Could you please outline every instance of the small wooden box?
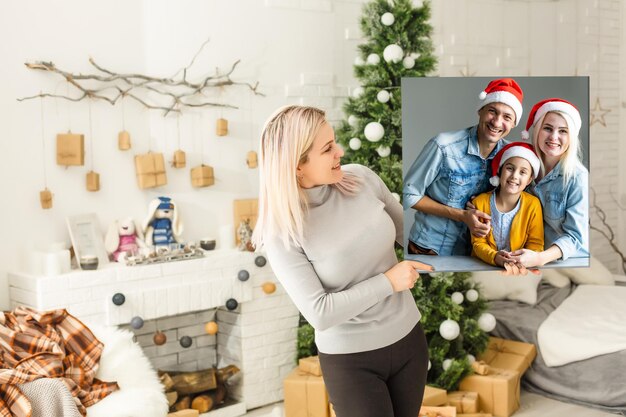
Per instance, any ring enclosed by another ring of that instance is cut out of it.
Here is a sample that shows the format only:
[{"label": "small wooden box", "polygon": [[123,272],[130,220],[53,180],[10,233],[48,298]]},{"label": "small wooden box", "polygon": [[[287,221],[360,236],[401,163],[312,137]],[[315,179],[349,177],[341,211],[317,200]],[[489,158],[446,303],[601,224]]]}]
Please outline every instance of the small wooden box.
[{"label": "small wooden box", "polygon": [[152,188],[168,184],[165,169],[165,163],[163,153],[153,153],[148,153],[135,156],[135,165],[138,184],[141,189]]},{"label": "small wooden box", "polygon": [[100,187],[100,178],[99,174],[93,171],[89,171],[86,176],[86,184],[87,190],[92,192],[99,191]]},{"label": "small wooden box", "polygon": [[118,135],[118,149],[123,151],[128,150],[131,148],[131,140],[129,132],[125,131],[121,131]]},{"label": "small wooden box", "polygon": [[46,188],[45,190],[41,191],[40,192],[40,201],[42,209],[48,209],[52,208],[53,202],[52,197],[52,193]]},{"label": "small wooden box", "polygon": [[67,133],[65,134],[57,134],[56,142],[57,164],[64,166],[80,166],[84,165],[84,157],[85,153],[84,146],[84,134],[77,134]]},{"label": "small wooden box", "polygon": [[191,170],[191,181],[193,187],[205,187],[210,186],[214,184],[214,171],[212,167],[207,165],[203,165],[196,167]]},{"label": "small wooden box", "polygon": [[228,133],[228,123],[227,119],[219,118],[216,123],[216,135],[219,136],[226,136]]},{"label": "small wooden box", "polygon": [[179,149],[174,152],[173,160],[171,165],[175,168],[184,168],[186,165],[186,156],[185,152]]}]

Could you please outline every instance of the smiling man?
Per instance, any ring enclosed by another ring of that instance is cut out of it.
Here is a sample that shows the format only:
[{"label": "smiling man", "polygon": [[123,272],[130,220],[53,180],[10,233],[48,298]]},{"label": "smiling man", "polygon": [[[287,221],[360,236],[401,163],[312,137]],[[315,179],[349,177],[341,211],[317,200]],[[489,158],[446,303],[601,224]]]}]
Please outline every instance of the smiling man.
[{"label": "smiling man", "polygon": [[523,95],[522,88],[512,79],[498,79],[490,82],[480,96],[477,125],[462,130],[442,133],[429,140],[410,168],[404,180],[403,198],[405,209],[412,208],[416,210],[414,223],[409,234],[408,254],[439,255],[469,255],[471,246],[468,231],[478,237],[486,236],[490,228],[490,216],[478,210],[465,208],[469,199],[489,189],[490,162],[504,144],[502,140],[521,120]]}]

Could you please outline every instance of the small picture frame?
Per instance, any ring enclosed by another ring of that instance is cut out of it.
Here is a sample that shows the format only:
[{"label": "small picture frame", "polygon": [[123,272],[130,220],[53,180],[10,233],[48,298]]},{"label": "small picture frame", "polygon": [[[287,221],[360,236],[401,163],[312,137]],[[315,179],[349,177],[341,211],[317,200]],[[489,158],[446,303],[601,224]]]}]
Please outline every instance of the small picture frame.
[{"label": "small picture frame", "polygon": [[81,263],[81,258],[86,257],[97,257],[100,267],[108,262],[108,257],[105,249],[102,235],[97,217],[95,213],[85,214],[67,217],[67,223],[69,232],[77,263],[81,269],[84,269]]}]

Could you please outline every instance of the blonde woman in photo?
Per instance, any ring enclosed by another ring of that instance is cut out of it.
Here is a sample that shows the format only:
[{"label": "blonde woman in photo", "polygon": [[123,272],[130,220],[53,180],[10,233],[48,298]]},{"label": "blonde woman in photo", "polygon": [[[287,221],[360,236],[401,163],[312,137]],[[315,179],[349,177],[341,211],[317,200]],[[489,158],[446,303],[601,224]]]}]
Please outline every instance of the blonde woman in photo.
[{"label": "blonde woman in photo", "polygon": [[382,416],[415,417],[419,411],[426,381],[428,350],[426,339],[420,323],[420,313],[409,290],[419,278],[417,270],[432,271],[432,267],[415,261],[397,261],[393,242],[403,242],[402,207],[379,177],[370,169],[360,165],[340,165],[343,151],[335,141],[335,135],[322,110],[303,106],[287,106],[277,110],[267,121],[261,136],[259,216],[252,239],[257,249],[264,248],[275,274],[299,310],[313,327],[325,384],[338,417],[378,417]]}]

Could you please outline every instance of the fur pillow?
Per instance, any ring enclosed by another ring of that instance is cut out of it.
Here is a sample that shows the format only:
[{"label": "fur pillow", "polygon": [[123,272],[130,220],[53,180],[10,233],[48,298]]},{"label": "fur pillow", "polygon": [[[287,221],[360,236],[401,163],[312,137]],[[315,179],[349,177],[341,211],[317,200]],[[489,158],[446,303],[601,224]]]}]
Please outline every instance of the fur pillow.
[{"label": "fur pillow", "polygon": [[133,341],[133,332],[110,327],[89,326],[96,337],[105,345],[96,378],[106,381],[116,381],[121,388],[87,409],[87,417],[165,417],[168,412],[168,403],[156,372],[138,344]]},{"label": "fur pillow", "polygon": [[542,276],[543,280],[547,282],[553,286],[557,288],[563,288],[570,285],[571,282],[569,277],[563,274],[560,269],[551,268],[542,269]]},{"label": "fur pillow", "polygon": [[560,269],[560,272],[570,278],[575,284],[600,285],[615,285],[615,280],[613,274],[596,258],[591,255],[589,260],[590,264],[589,268],[566,268]]},{"label": "fur pillow", "polygon": [[537,302],[537,288],[542,276],[529,273],[527,276],[504,276],[498,271],[477,271],[472,273],[472,280],[480,286],[479,292],[488,300],[514,300],[533,305]]}]

